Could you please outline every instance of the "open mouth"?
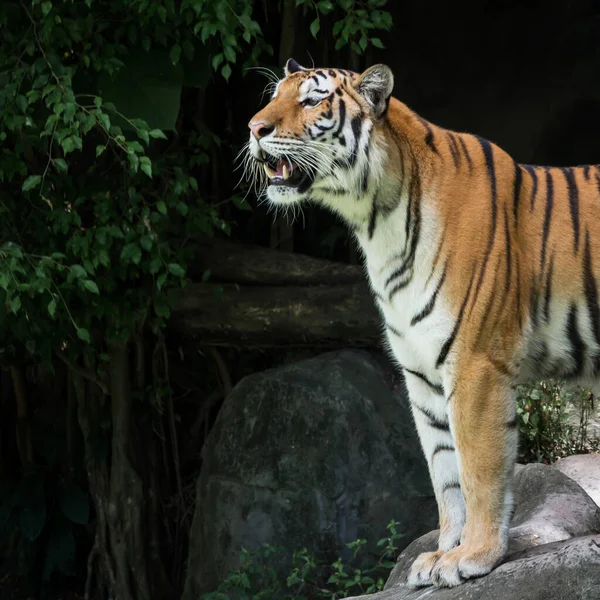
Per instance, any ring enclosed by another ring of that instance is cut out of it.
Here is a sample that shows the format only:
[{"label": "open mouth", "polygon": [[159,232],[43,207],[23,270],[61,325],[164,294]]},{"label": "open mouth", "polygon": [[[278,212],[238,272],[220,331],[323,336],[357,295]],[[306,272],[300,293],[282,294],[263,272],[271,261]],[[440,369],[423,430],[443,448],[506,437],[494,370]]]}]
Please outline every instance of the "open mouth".
[{"label": "open mouth", "polygon": [[289,159],[270,157],[262,164],[268,179],[268,185],[281,186],[296,188],[304,187],[311,179],[308,173],[304,171],[295,163]]}]

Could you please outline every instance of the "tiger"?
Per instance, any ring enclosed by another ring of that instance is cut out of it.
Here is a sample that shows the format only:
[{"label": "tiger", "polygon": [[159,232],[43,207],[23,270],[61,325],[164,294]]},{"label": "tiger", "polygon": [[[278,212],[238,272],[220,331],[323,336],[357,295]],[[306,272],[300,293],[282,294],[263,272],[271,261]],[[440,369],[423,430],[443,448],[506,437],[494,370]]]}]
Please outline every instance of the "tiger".
[{"label": "tiger", "polygon": [[411,565],[406,579],[409,587],[453,587],[493,571],[507,556],[510,523],[514,508],[514,471],[518,446],[516,386],[533,379],[559,378],[580,384],[595,383],[600,372],[600,316],[597,279],[600,275],[600,166],[555,167],[520,164],[495,143],[474,134],[449,130],[428,121],[392,95],[395,80],[391,68],[378,63],[359,73],[339,68],[305,68],[290,57],[267,105],[250,119],[246,154],[250,177],[272,205],[283,208],[312,202],[337,214],[347,224],[360,249],[371,292],[380,314],[385,345],[403,374],[413,417],[438,506],[439,532],[437,550],[420,554]]}]

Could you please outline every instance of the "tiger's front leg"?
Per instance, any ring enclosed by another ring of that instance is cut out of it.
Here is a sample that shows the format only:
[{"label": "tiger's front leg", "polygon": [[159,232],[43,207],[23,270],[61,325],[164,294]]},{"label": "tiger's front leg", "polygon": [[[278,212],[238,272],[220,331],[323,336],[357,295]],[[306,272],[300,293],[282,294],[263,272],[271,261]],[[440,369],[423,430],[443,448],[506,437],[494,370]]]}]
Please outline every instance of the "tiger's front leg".
[{"label": "tiger's front leg", "polygon": [[512,479],[517,450],[518,437],[515,416],[514,395],[506,368],[500,369],[485,357],[463,357],[457,360],[453,394],[448,405],[451,429],[456,447],[461,485],[466,505],[466,522],[459,545],[440,556],[430,573],[433,584],[440,587],[454,587],[467,579],[488,574],[504,557],[508,544],[508,533],[513,504]]},{"label": "tiger's front leg", "polygon": [[443,553],[459,545],[465,520],[465,506],[459,480],[459,474],[454,441],[451,434],[447,408],[447,401],[442,386],[430,381],[422,374],[405,368],[405,379],[413,414],[423,451],[425,455],[438,507],[440,527],[440,534],[438,542],[438,551],[421,554],[412,566],[407,583],[413,587],[431,585],[431,571]]}]

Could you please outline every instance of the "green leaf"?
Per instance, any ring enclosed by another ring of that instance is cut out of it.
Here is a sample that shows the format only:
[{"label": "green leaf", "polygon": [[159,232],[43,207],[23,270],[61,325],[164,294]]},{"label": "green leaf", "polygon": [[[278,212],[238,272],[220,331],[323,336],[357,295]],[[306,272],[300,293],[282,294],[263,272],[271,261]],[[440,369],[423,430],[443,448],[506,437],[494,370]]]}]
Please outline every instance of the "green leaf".
[{"label": "green leaf", "polygon": [[17,106],[22,113],[24,113],[27,111],[28,103],[26,98],[22,95],[18,95],[16,99],[16,102]]},{"label": "green leaf", "polygon": [[152,238],[148,235],[144,235],[143,237],[142,235],[140,242],[143,249],[149,252],[151,250],[152,246]]},{"label": "green leaf", "polygon": [[158,201],[156,205],[157,210],[163,215],[166,215],[167,213],[167,209],[166,205],[164,201]]},{"label": "green leaf", "polygon": [[41,175],[29,175],[25,180],[22,186],[22,191],[26,192],[36,187],[40,184],[41,180]]},{"label": "green leaf", "polygon": [[121,260],[125,262],[132,262],[135,264],[139,264],[141,259],[141,248],[137,244],[133,243],[127,243],[123,248],[120,255]]},{"label": "green leaf", "polygon": [[67,154],[77,149],[80,150],[82,149],[82,141],[80,137],[75,135],[71,135],[73,136],[66,137],[61,143],[62,148],[64,153]]},{"label": "green leaf", "polygon": [[170,273],[178,277],[183,277],[185,274],[185,270],[179,264],[173,263],[169,263],[168,265],[168,269]]},{"label": "green leaf", "polygon": [[212,67],[215,72],[218,68],[222,63],[224,59],[224,55],[222,53],[218,53],[213,57],[212,62]]},{"label": "green leaf", "polygon": [[53,298],[49,303],[47,307],[49,313],[52,318],[54,317],[56,311],[57,303],[55,299]]},{"label": "green leaf", "polygon": [[167,139],[167,137],[164,133],[164,132],[159,129],[153,129],[148,132],[148,133],[151,138],[158,139]]},{"label": "green leaf", "polygon": [[233,196],[232,200],[234,205],[238,208],[238,209],[246,211],[251,211],[252,209],[251,207],[244,197],[240,196]]},{"label": "green leaf", "polygon": [[13,314],[17,314],[21,307],[21,299],[19,295],[17,295],[12,298],[11,303],[11,309]]},{"label": "green leaf", "polygon": [[43,15],[46,16],[48,15],[52,8],[52,2],[48,1],[44,1],[41,6]]},{"label": "green leaf", "polygon": [[79,338],[85,342],[90,343],[91,340],[90,335],[88,330],[84,328],[77,328],[77,333]]},{"label": "green leaf", "polygon": [[143,172],[149,177],[152,178],[152,166],[151,162],[149,158],[143,155],[140,159],[140,167]]},{"label": "green leaf", "polygon": [[96,283],[92,280],[87,279],[83,281],[83,285],[85,289],[94,294],[99,294],[99,289]]},{"label": "green leaf", "polygon": [[310,31],[314,38],[316,38],[320,28],[320,22],[318,17],[311,23],[310,27]]},{"label": "green leaf", "polygon": [[87,525],[89,518],[89,503],[87,495],[73,482],[64,482],[58,486],[57,494],[58,504],[65,517],[74,523],[82,525]]},{"label": "green leaf", "polygon": [[68,168],[68,166],[65,160],[61,158],[56,158],[52,160],[55,167],[56,167],[58,171],[63,173],[67,172]]},{"label": "green leaf", "polygon": [[78,264],[74,264],[70,266],[70,280],[71,280],[75,278],[79,279],[82,278],[87,277],[87,273],[86,270],[80,265]]},{"label": "green leaf", "polygon": [[235,49],[231,46],[224,46],[223,51],[225,57],[229,62],[234,63],[235,63],[236,59]]},{"label": "green leaf", "polygon": [[383,44],[379,38],[375,37],[376,38],[371,38],[370,41],[373,46],[377,48],[384,49],[384,45]]},{"label": "green leaf", "polygon": [[232,71],[230,66],[229,64],[225,64],[222,69],[221,72],[223,77],[228,81]]},{"label": "green leaf", "polygon": [[169,56],[173,65],[177,65],[179,63],[181,55],[182,49],[182,48],[180,44],[175,44],[171,49]]}]

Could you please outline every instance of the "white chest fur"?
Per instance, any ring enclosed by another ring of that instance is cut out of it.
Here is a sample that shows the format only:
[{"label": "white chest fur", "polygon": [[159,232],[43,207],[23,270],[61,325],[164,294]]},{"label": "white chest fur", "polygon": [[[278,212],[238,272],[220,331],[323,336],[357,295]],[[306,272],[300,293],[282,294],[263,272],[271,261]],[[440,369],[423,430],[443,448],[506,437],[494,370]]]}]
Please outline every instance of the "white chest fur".
[{"label": "white chest fur", "polygon": [[452,331],[454,321],[444,299],[443,293],[438,293],[431,311],[426,318],[416,319],[432,299],[444,270],[443,261],[439,260],[433,269],[435,258],[440,241],[440,230],[433,212],[423,207],[414,258],[408,267],[406,262],[409,251],[405,233],[405,212],[400,204],[375,230],[371,239],[366,231],[357,231],[357,237],[365,256],[366,268],[370,284],[380,310],[387,340],[394,357],[401,366],[420,372],[435,383],[442,383],[442,374],[436,367],[440,349]]}]

